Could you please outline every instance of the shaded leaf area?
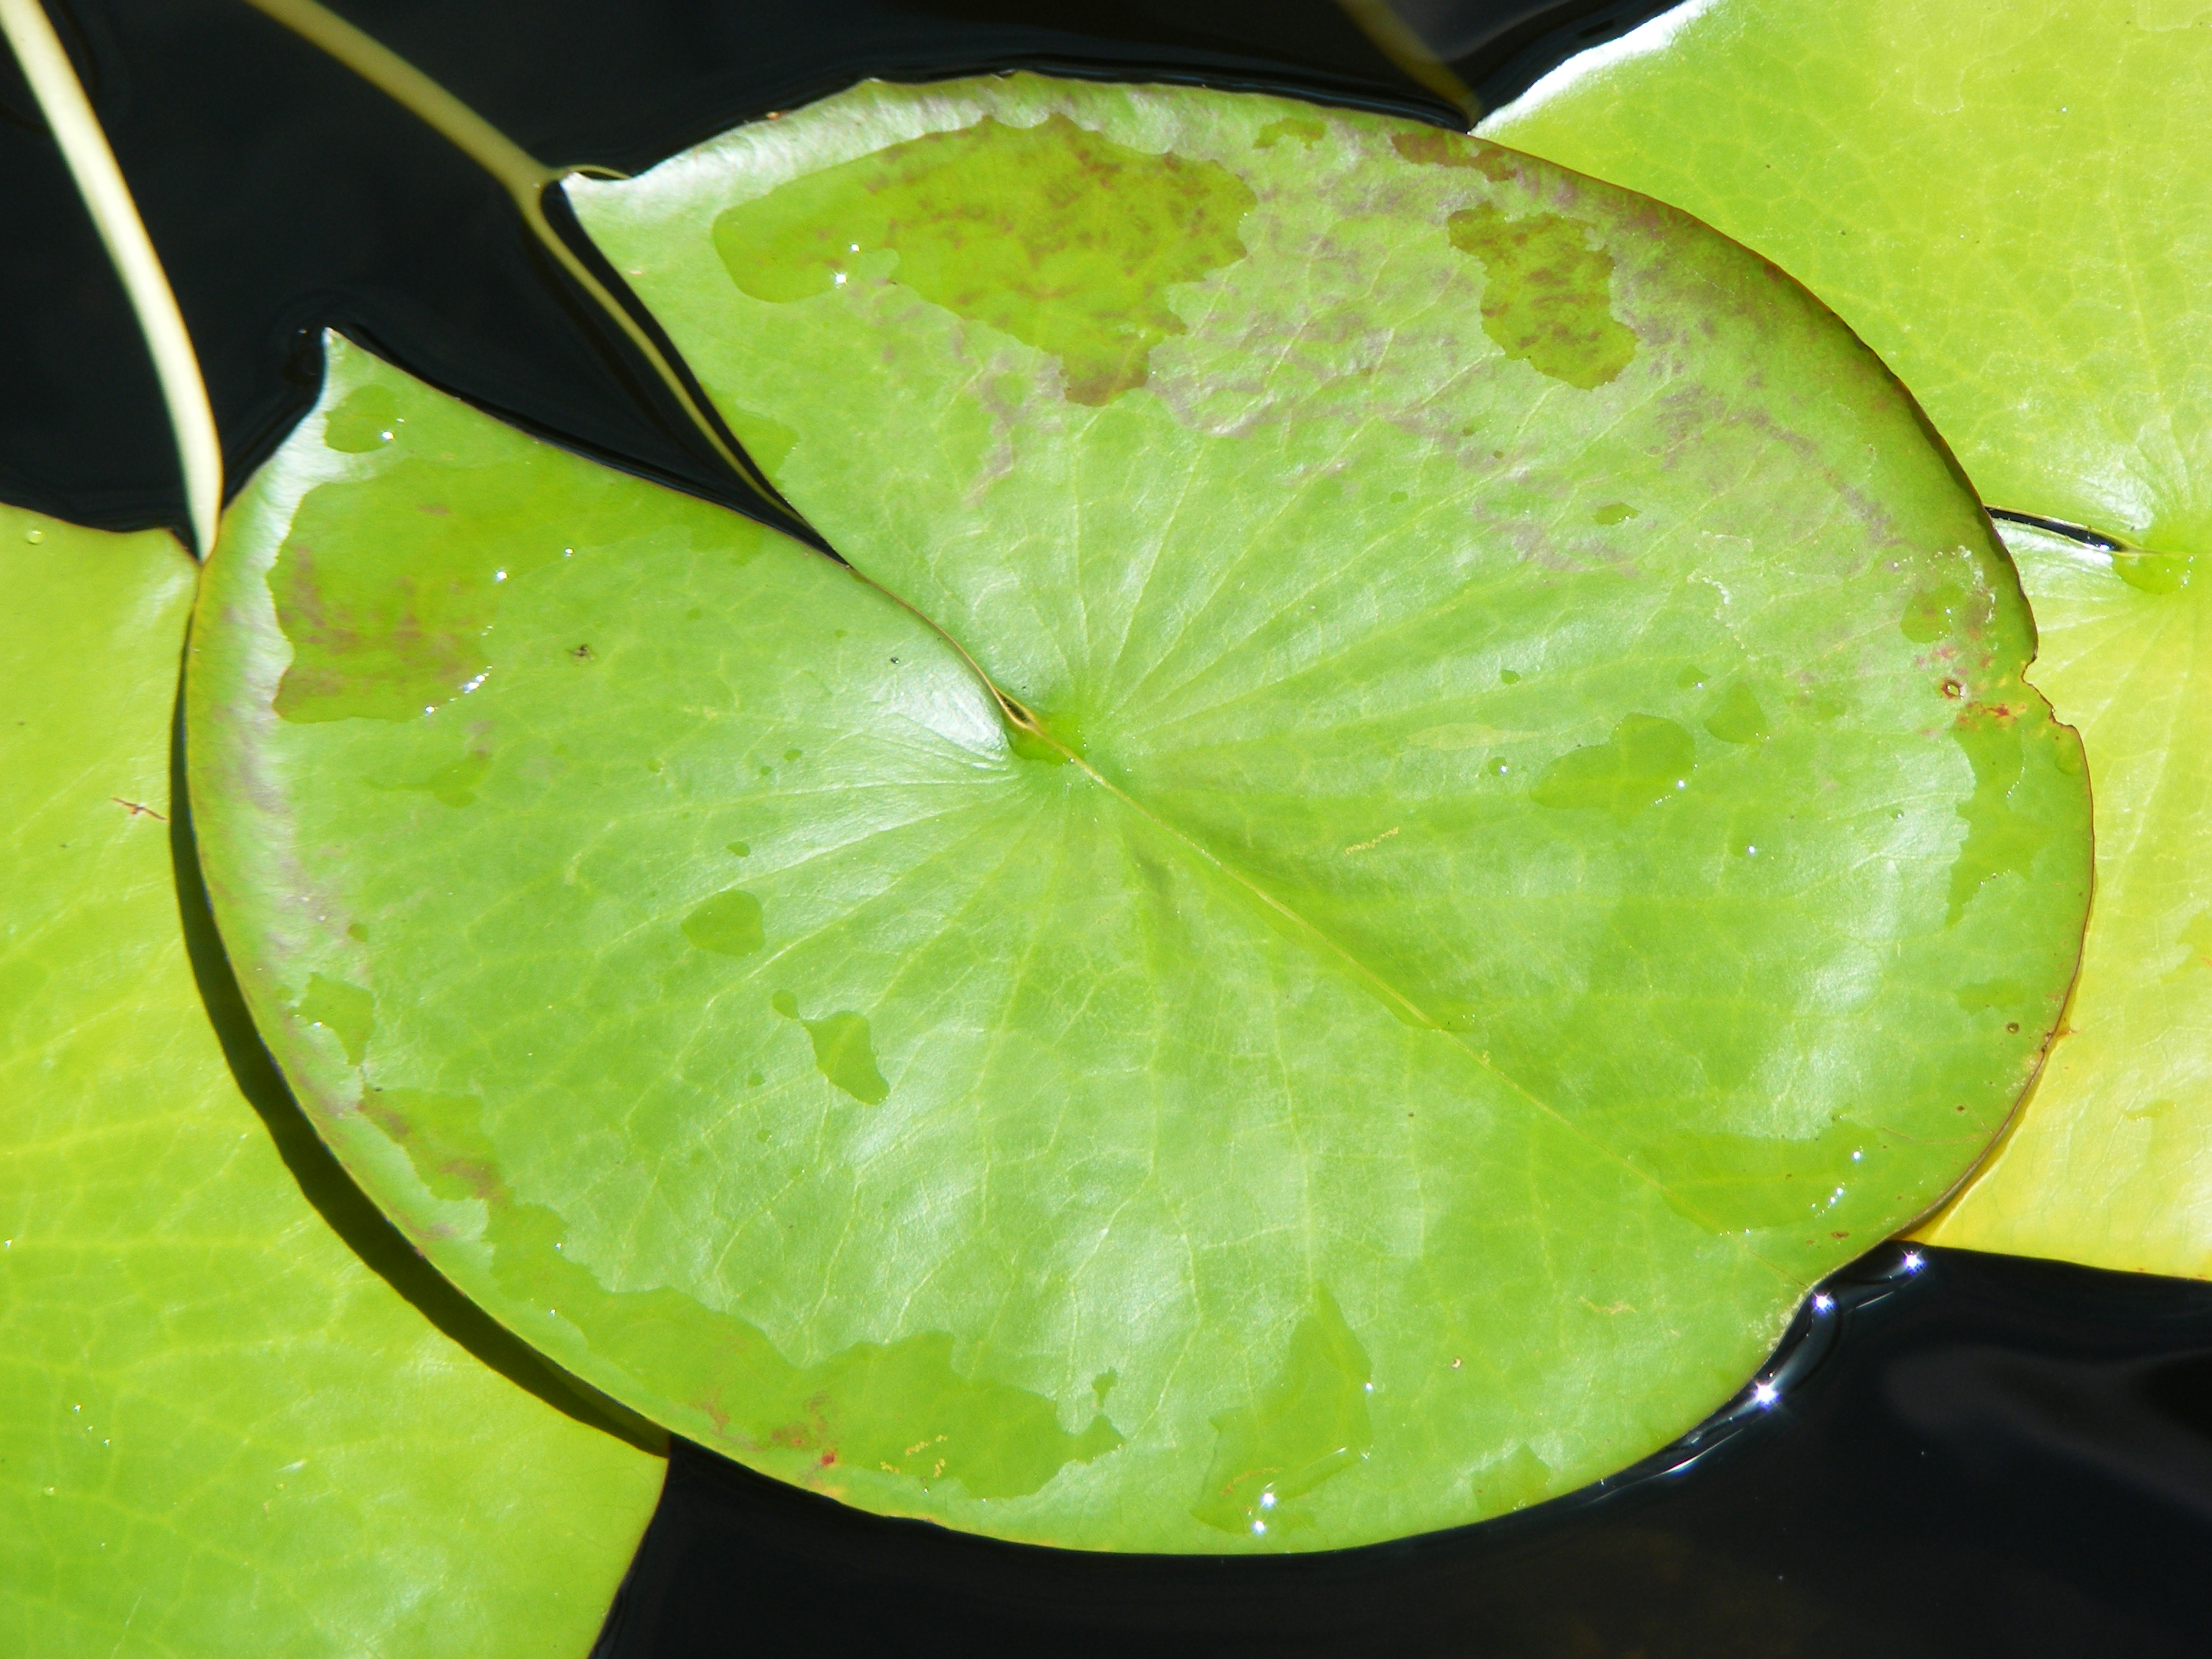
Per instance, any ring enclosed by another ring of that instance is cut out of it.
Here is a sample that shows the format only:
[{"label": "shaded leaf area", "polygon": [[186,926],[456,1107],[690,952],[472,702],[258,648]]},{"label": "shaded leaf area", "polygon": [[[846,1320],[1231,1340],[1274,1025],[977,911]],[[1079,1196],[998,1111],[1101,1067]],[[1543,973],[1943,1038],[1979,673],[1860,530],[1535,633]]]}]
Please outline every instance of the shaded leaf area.
[{"label": "shaded leaf area", "polygon": [[[1670,211],[1482,144],[1408,158],[1406,125],[1262,99],[1012,80],[915,92],[877,88],[729,137],[583,209],[718,398],[789,433],[775,477],[863,574],[520,437],[337,345],[321,409],[248,489],[212,568],[188,715],[211,895],[260,1027],[347,1165],[456,1282],[562,1364],[683,1433],[862,1505],[1040,1542],[1177,1551],[1327,1547],[1478,1518],[1574,1486],[1663,1443],[1741,1384],[1814,1279],[1924,1207],[1978,1155],[2033,1065],[2072,969],[2085,895],[2087,802],[2077,749],[2022,683],[2027,612],[1985,522],[1880,365],[1786,278]],[[1568,295],[1635,337],[1633,356],[1588,388],[1486,331],[1482,296],[1503,280]],[[407,711],[295,719],[283,690],[311,657],[373,686],[416,669],[342,643],[356,605],[412,618],[439,683]],[[1115,164],[1090,184],[1203,246],[1134,270],[1053,206],[1052,144]],[[992,281],[1051,283],[940,305],[900,281],[908,250],[958,234]],[[1454,213],[1580,225],[1528,269],[1455,246]],[[847,282],[817,280],[843,215],[884,211],[844,169],[965,218],[845,234]],[[729,226],[769,225],[806,281],[766,300],[732,276]],[[1100,398],[1074,346],[1120,318],[1146,342],[1146,375]],[[1211,168],[1250,195],[1233,238],[1162,209]],[[301,1001],[317,975],[367,994],[374,1017],[360,1057]],[[374,451],[326,444],[327,417],[380,386],[399,420]],[[464,805],[386,786],[484,755]],[[334,604],[315,557],[337,524],[358,549]],[[1966,596],[1938,639],[1910,635],[1944,583]],[[968,657],[1036,715],[1011,731]],[[1954,992],[2011,975],[2016,994],[1970,1011]],[[463,616],[414,599],[465,588],[488,605]],[[1066,247],[1009,247],[1035,224],[1065,224]]]},{"label": "shaded leaf area", "polygon": [[[0,1649],[39,1656],[467,1651],[512,1655],[579,1650],[590,1641],[654,1502],[661,1460],[607,1431],[619,1426],[436,1280],[354,1191],[284,1096],[228,988],[191,869],[188,832],[170,788],[172,706],[194,580],[191,564],[167,536],[110,537],[0,508],[0,658],[9,664],[0,766],[9,781],[0,850]],[[325,990],[322,1006],[343,1027],[347,1009]]]},{"label": "shaded leaf area", "polygon": [[[2212,8],[2191,0],[2071,5],[1721,3],[1671,16],[1540,85],[1484,130],[1682,206],[1772,258],[1826,299],[1904,376],[1989,501],[2118,533],[2081,540],[2007,526],[2043,636],[2034,682],[2082,733],[2095,782],[2098,899],[2069,1027],[2012,1139],[1928,1237],[2160,1273],[2212,1273],[2211,982],[2194,975],[2212,903],[2212,795],[2206,791],[2206,599],[2195,567],[2212,531],[2212,308],[2198,274],[2212,253],[2212,174],[2197,137],[2212,107]],[[2027,856],[2034,831],[1993,805],[2008,761],[1992,751],[1975,762],[1993,799],[1975,810],[1980,856],[1959,882]],[[1945,584],[1925,593],[1911,630],[1937,639],[1978,599]]]},{"label": "shaded leaf area", "polygon": [[1194,1514],[1209,1525],[1236,1533],[1266,1525],[1281,1508],[1280,1524],[1313,1526],[1312,1514],[1287,1504],[1367,1455],[1374,1441],[1367,1402],[1371,1371],[1367,1356],[1333,1297],[1323,1290],[1317,1308],[1294,1328],[1281,1370],[1250,1407],[1238,1407],[1215,1418],[1216,1448]]}]

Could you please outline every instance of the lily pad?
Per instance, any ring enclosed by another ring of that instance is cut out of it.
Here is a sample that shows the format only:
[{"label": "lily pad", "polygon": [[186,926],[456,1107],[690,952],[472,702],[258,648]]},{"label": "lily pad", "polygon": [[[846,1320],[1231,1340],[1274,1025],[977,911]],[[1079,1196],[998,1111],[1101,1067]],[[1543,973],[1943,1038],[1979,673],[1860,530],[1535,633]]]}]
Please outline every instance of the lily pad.
[{"label": "lily pad", "polygon": [[2212,550],[2212,301],[2201,276],[2212,257],[2212,172],[2200,137],[2212,117],[2212,6],[2197,0],[1952,4],[1927,0],[1721,0],[1678,10],[1561,72],[1484,125],[1498,137],[1680,205],[1767,255],[1813,288],[1902,374],[1992,505],[2100,527],[2109,551],[2008,526],[2045,641],[2034,680],[2083,734],[2095,783],[2099,892],[2069,1031],[2004,1150],[1925,1235],[1943,1243],[2056,1256],[2114,1267],[2212,1277],[2212,981],[2191,971],[2212,898],[2212,803],[2201,757],[2212,749],[2212,643],[2201,559]]},{"label": "lily pad", "polygon": [[2212,259],[2212,175],[2199,138],[2212,118],[2212,3],[2178,0],[1700,0],[1566,65],[1483,124],[1484,134],[1680,206],[1774,260],[1832,307],[1910,386],[1989,503],[2102,527],[2162,550],[2197,551],[2212,535],[2212,300],[2199,276]]},{"label": "lily pad", "polygon": [[8,665],[0,705],[0,1651],[45,1656],[463,1652],[514,1656],[582,1651],[592,1638],[655,1500],[661,1461],[560,1409],[473,1358],[351,1249],[301,1192],[324,1154],[279,1096],[276,1135],[239,1088],[189,961],[172,870],[171,714],[195,572],[167,535],[109,536],[0,507],[0,659]]},{"label": "lily pad", "polygon": [[2035,599],[2041,644],[2034,679],[2078,726],[2094,765],[2098,867],[2093,919],[2064,1030],[2015,1125],[1968,1188],[1925,1232],[1935,1243],[2080,1260],[2122,1269],[2212,1277],[2212,723],[2205,684],[2212,667],[2212,612],[2201,589],[2148,586],[2116,555],[2024,526],[2006,526],[2006,540]]},{"label": "lily pad", "polygon": [[[740,433],[776,436],[775,478],[854,565],[543,446],[334,343],[322,404],[240,498],[208,574],[187,695],[194,791],[214,903],[259,1025],[341,1158],[449,1277],[543,1351],[672,1429],[866,1507],[1055,1545],[1183,1551],[1342,1546],[1480,1518],[1581,1484],[1661,1445],[1742,1386],[1814,1279],[1927,1207],[1981,1152],[2033,1069],[2071,975],[2086,895],[2087,805],[2078,748],[2024,684],[2027,614],[1986,521],[1892,379],[1794,283],[1680,214],[1493,147],[1398,122],[1246,96],[1008,79],[914,91],[870,86],[582,198],[592,232],[645,295]],[[394,437],[358,450],[345,411],[372,398]],[[2014,992],[1969,1009],[1957,993],[2010,975]]]}]

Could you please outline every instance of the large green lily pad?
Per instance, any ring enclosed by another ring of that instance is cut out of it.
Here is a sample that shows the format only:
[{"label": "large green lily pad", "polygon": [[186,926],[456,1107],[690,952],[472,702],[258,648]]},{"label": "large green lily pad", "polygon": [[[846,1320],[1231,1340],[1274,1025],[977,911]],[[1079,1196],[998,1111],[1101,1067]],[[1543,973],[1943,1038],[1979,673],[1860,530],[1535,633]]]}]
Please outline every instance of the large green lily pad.
[{"label": "large green lily pad", "polygon": [[1187,1551],[1339,1546],[1477,1518],[1578,1485],[1662,1444],[1742,1385],[1813,1280],[1931,1204],[1979,1154],[2033,1067],[2071,975],[2086,894],[2087,806],[2077,745],[2024,684],[2027,615],[1985,520],[1893,380],[1794,283],[1671,210],[1456,136],[1267,99],[1006,79],[915,92],[874,87],[718,142],[582,209],[776,479],[862,574],[716,510],[537,444],[341,346],[319,407],[233,510],[201,601],[188,699],[193,784],[214,902],[260,1026],[342,1158],[450,1277],[535,1345],[675,1430],[865,1506],[1059,1545]]},{"label": "large green lily pad", "polygon": [[313,1176],[319,1149],[278,1097],[276,1135],[239,1090],[190,965],[172,872],[169,777],[173,697],[195,575],[167,535],[107,536],[0,507],[0,1652],[64,1656],[574,1653],[587,1647],[653,1504],[660,1461],[549,1404],[471,1356],[354,1253],[306,1198],[288,1161]]},{"label": "large green lily pad", "polygon": [[1672,14],[1620,46],[1582,60],[1486,125],[1498,137],[1679,204],[1773,258],[1835,307],[1911,385],[1990,503],[2117,532],[2118,557],[2009,530],[2046,643],[2034,680],[2083,733],[2095,782],[2099,894],[2068,1035],[2003,1151],[1926,1236],[1942,1243],[2056,1255],[2114,1267],[2212,1276],[2212,805],[2203,757],[2212,749],[2212,611],[2197,562],[2212,538],[2212,169],[2202,137],[2212,118],[2212,6],[2201,0],[1724,0]]}]

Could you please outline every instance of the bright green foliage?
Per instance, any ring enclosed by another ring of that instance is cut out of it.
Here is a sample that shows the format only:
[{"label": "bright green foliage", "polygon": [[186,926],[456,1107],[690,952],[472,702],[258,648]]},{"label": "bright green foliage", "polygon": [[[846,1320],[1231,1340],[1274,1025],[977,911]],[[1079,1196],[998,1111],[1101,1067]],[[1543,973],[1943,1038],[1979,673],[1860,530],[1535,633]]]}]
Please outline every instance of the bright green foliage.
[{"label": "bright green foliage", "polygon": [[2007,538],[2035,600],[2042,641],[2034,678],[2079,728],[2094,765],[2098,872],[2094,916],[2067,1027],[2019,1122],[1969,1188],[1926,1235],[1937,1243],[2076,1259],[2120,1268],[2212,1277],[2212,597],[2198,587],[2159,593],[2124,580],[2109,556],[2027,527],[2008,526]]},{"label": "bright green foliage", "polygon": [[2212,544],[2212,174],[2203,137],[2212,127],[2212,0],[1708,0],[1677,9],[1613,46],[1582,56],[1482,125],[1486,135],[1680,206],[1772,259],[1826,300],[1902,378],[1990,503],[2108,528],[2152,548],[2195,552]]},{"label": "bright green foliage", "polygon": [[[2022,684],[2027,613],[1982,515],[1880,366],[1796,285],[1678,215],[1482,144],[1272,100],[1010,80],[914,91],[869,87],[580,199],[726,411],[758,410],[788,438],[775,477],[858,568],[942,626],[795,544],[537,444],[341,348],[322,406],[247,490],[210,568],[189,695],[194,790],[214,901],[260,1026],[347,1164],[454,1280],[549,1353],[672,1427],[862,1505],[1056,1544],[1179,1551],[1338,1546],[1474,1518],[1573,1487],[1665,1442],[1741,1385],[1812,1280],[1922,1210],[1975,1158],[2030,1073],[2071,974],[2086,893],[2087,805],[2077,748]],[[1056,272],[1039,315],[981,290],[945,305],[901,281],[908,240],[822,283],[797,278],[881,206],[839,184],[887,168],[907,198],[977,208],[977,270]],[[1511,278],[1635,336],[1616,373],[1586,387],[1491,338],[1481,306],[1500,269],[1454,244],[1455,213],[1578,225]],[[1139,272],[1072,219],[1065,247],[996,245],[1056,206],[1050,146],[1118,158],[1095,209],[1194,238]],[[1064,343],[1085,333],[1146,340],[1145,379],[1100,397]],[[319,975],[371,999],[362,1054],[298,1006]],[[326,419],[373,389],[392,399],[390,444],[329,447]],[[793,281],[731,276],[731,224],[769,224]],[[1253,200],[1226,229],[1177,205],[1218,172]],[[388,786],[482,755],[465,805]],[[355,611],[412,630],[409,655],[349,644]],[[303,658],[355,714],[285,700]],[[951,640],[1037,717],[1014,732]],[[319,574],[333,526],[354,538],[343,593]],[[1923,593],[1963,595],[1929,640]]]},{"label": "bright green foliage", "polygon": [[[1767,255],[1813,287],[1899,371],[1990,502],[2098,526],[2148,545],[2106,557],[2021,531],[2012,538],[2044,636],[2035,681],[2083,734],[2096,787],[2099,895],[2070,1029],[2002,1155],[1926,1236],[1941,1242],[2063,1256],[2116,1267],[2212,1275],[2212,1001],[2187,972],[2192,919],[2212,913],[2212,806],[2201,757],[2212,750],[2204,589],[2190,580],[2212,533],[2212,4],[2202,0],[1723,0],[1668,15],[1618,47],[1583,58],[1486,125],[1499,137],[1680,204]],[[1921,597],[1907,632],[1936,640],[1977,599],[1948,583]],[[2026,854],[2019,827],[1988,807],[1977,818],[1984,869]],[[2002,756],[1977,758],[1995,788]]]},{"label": "bright green foliage", "polygon": [[[280,1093],[254,1105],[240,1092],[189,963],[172,866],[171,717],[194,569],[167,536],[107,537],[0,507],[0,1652],[48,1659],[131,1656],[561,1655],[587,1647],[654,1501],[660,1462],[532,1395],[443,1334],[356,1249],[416,1291],[429,1277],[351,1194]],[[346,1000],[325,980],[307,999],[342,1034],[352,1030]],[[233,1037],[249,1057],[253,1042],[232,1000]],[[514,1375],[551,1382],[519,1349]],[[341,1239],[325,1214],[365,1224]]]}]

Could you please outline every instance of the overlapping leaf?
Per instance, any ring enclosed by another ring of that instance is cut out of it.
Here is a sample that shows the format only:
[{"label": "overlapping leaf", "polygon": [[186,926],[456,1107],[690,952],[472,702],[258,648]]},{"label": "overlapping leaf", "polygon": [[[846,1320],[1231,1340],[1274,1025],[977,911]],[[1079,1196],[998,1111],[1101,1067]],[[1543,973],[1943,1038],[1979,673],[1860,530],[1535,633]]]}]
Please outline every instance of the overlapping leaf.
[{"label": "overlapping leaf", "polygon": [[582,1651],[598,1625],[654,1500],[659,1461],[560,1411],[471,1357],[353,1252],[304,1197],[287,1158],[313,1174],[318,1151],[304,1130],[272,1133],[236,1084],[188,963],[171,861],[171,715],[193,568],[167,536],[107,537],[0,507],[0,658],[9,668],[0,710],[0,1650],[29,1656],[468,1652],[516,1656]]},{"label": "overlapping leaf", "polygon": [[668,1425],[864,1505],[1057,1544],[1180,1550],[1340,1545],[1481,1516],[1580,1483],[1662,1443],[1741,1385],[1811,1280],[1922,1210],[1971,1164],[2033,1068],[2070,975],[2087,887],[2087,799],[2078,749],[2026,685],[2027,612],[1985,522],[1893,380],[1794,283],[1678,214],[1500,149],[1401,124],[1255,98],[1012,80],[914,92],[873,87],[715,143],[580,207],[774,477],[860,574],[729,516],[539,446],[342,349],[319,406],[234,512],[202,603],[189,701],[194,781],[214,900],[260,1025],[348,1165],[454,1279],[533,1342]]},{"label": "overlapping leaf", "polygon": [[2199,0],[1929,1],[1723,0],[1680,9],[1618,46],[1578,62],[1486,126],[1502,138],[1679,204],[1775,259],[1826,300],[1902,374],[1990,503],[2118,532],[2118,554],[2062,547],[2027,530],[2014,543],[2046,643],[2036,680],[2084,734],[2096,783],[2099,896],[2068,1035],[2006,1146],[1928,1236],[1944,1243],[2052,1255],[2130,1270],[2212,1274],[2212,780],[2203,758],[2212,746],[2212,598],[2192,567],[2212,531],[2212,174],[2201,136],[2212,112],[2212,8]]}]

